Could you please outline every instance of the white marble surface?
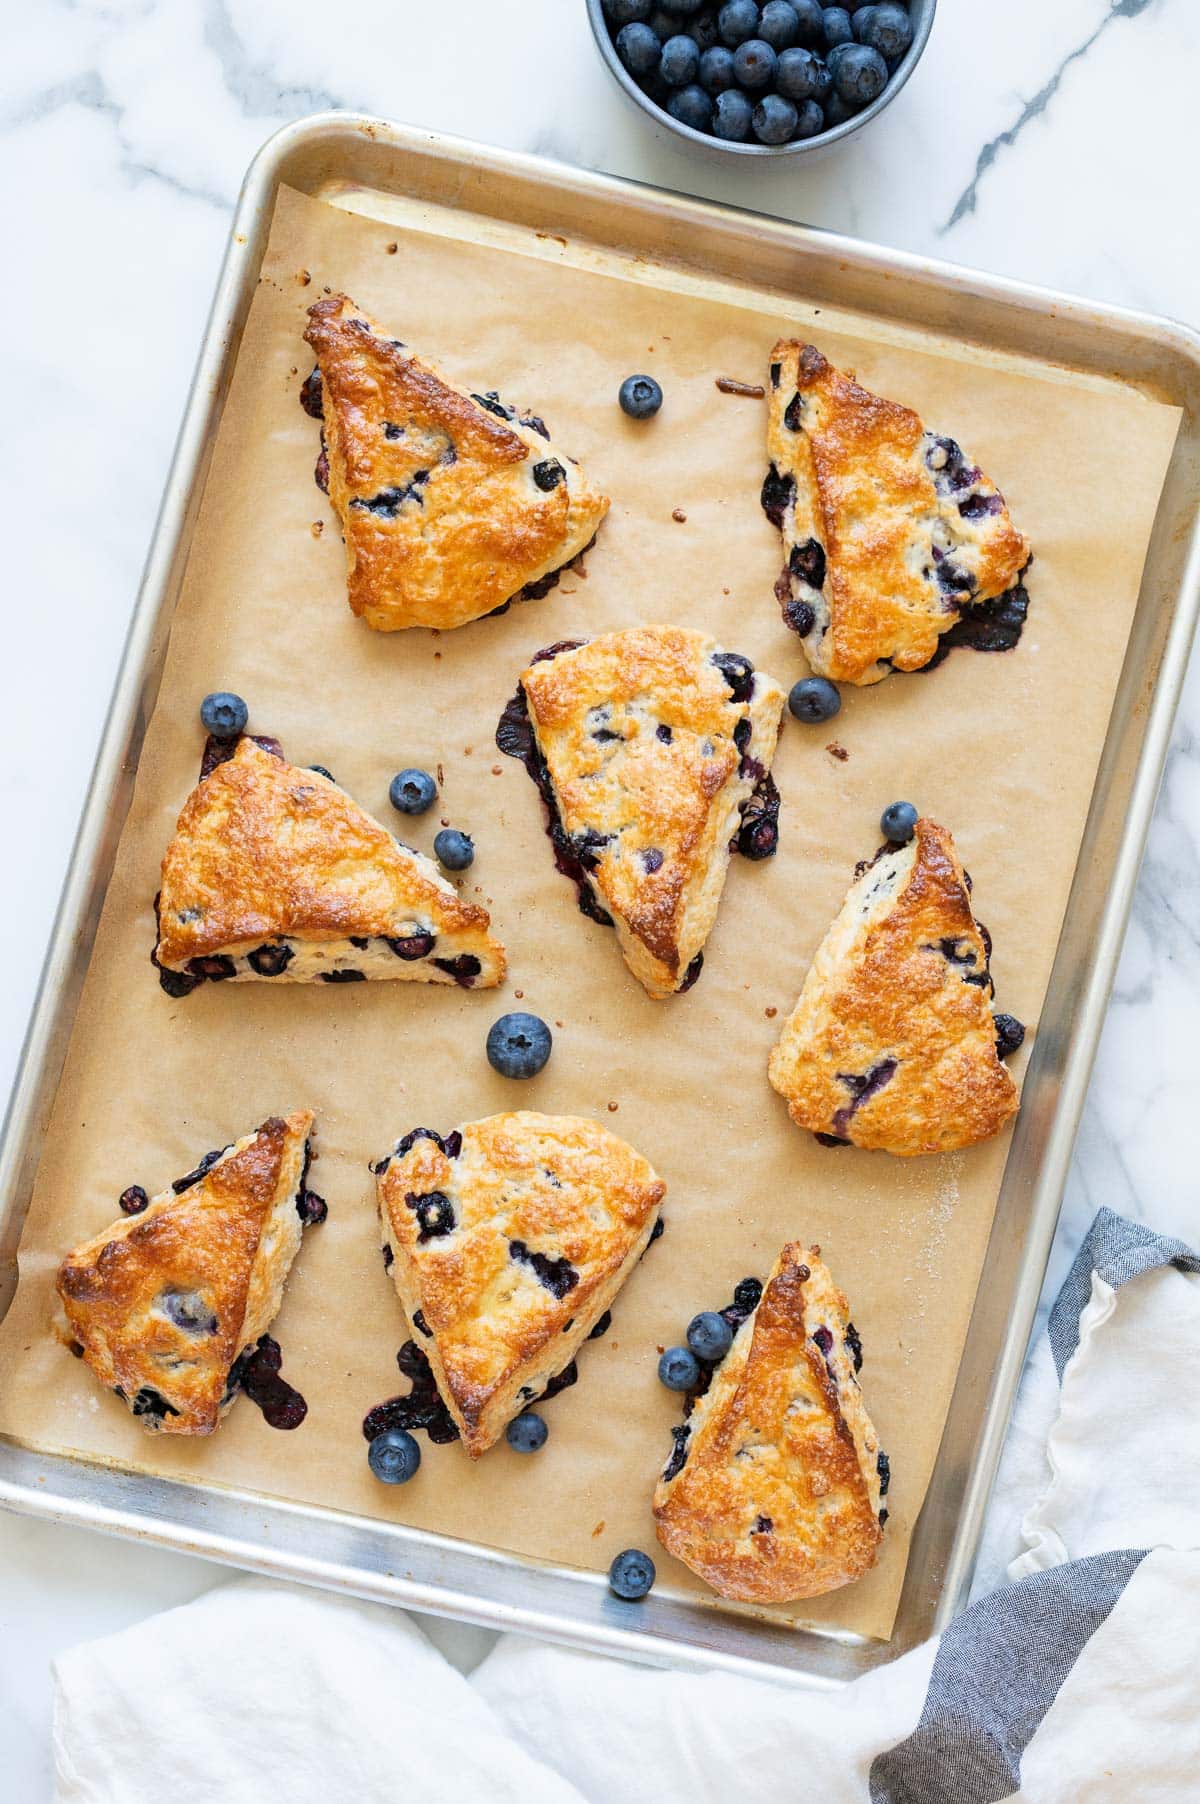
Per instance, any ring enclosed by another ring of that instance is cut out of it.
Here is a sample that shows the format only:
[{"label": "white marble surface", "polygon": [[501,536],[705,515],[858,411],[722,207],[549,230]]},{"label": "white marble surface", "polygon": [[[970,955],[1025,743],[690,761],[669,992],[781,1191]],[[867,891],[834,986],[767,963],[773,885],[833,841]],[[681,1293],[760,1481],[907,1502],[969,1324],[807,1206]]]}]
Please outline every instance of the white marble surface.
[{"label": "white marble surface", "polygon": [[[849,147],[817,164],[752,169],[692,158],[629,109],[595,56],[581,0],[365,0],[343,9],[307,0],[12,0],[0,73],[7,278],[3,284],[9,429],[4,556],[9,671],[0,796],[10,852],[0,911],[0,1089],[10,1081],[239,181],[251,154],[279,123],[325,106],[351,107],[632,176],[1200,323],[1197,211],[1187,149],[1200,71],[1200,16],[1191,0],[944,1],[925,60],[891,112]],[[1194,1023],[1200,1006],[1200,680],[1189,683],[1076,1157],[1051,1282],[1101,1201],[1197,1241],[1200,1224],[1185,1130],[1195,1089]],[[188,1598],[222,1575],[189,1560],[0,1516],[0,1793],[20,1804],[50,1797],[48,1661],[54,1650]]]}]

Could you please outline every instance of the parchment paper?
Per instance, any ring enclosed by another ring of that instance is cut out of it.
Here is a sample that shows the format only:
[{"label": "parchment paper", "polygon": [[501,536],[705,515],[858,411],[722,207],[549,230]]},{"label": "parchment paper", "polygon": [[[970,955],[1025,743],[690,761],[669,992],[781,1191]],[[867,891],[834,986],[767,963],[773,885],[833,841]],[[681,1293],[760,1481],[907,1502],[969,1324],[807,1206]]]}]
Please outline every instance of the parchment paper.
[{"label": "parchment paper", "polygon": [[[1036,1026],[1177,416],[1128,389],[879,331],[851,337],[801,302],[736,290],[518,229],[455,242],[470,218],[396,204],[382,222],[284,190],[226,406],[155,711],[27,1221],[18,1296],[0,1335],[0,1427],[29,1444],[186,1479],[326,1504],[596,1571],[628,1544],[652,1548],[665,1586],[703,1590],[656,1546],[648,1504],[679,1411],[655,1377],[656,1353],[797,1235],[820,1243],[863,1335],[865,1396],[892,1461],[891,1518],[879,1567],[854,1587],[776,1615],[888,1636],[915,1521],[941,1435],[1008,1147],[1008,1135],[965,1154],[910,1160],[822,1147],[794,1128],[766,1080],[767,1054],[859,858],[875,850],[881,806],[902,795],[953,830],[994,938],[997,1005]],[[786,724],[775,769],[783,800],[780,855],[760,866],[735,858],[700,982],[687,997],[654,1004],[625,970],[613,934],[585,920],[552,863],[538,796],[520,765],[494,751],[494,724],[522,665],[544,643],[648,620],[703,626],[790,685],[806,668],[772,596],[781,544],[759,510],[765,403],[716,391],[717,376],[760,382],[778,333],[798,332],[960,441],[1002,488],[1035,549],[1028,630],[1012,655],[955,652],[940,670],[845,693],[842,714],[822,728]],[[647,1154],[667,1183],[666,1231],[618,1298],[611,1333],[581,1350],[578,1385],[546,1406],[551,1439],[535,1460],[498,1448],[472,1467],[459,1447],[428,1447],[416,1482],[387,1490],[370,1478],[359,1424],[369,1405],[405,1389],[394,1360],[406,1330],[380,1255],[369,1161],[417,1123],[438,1128],[519,1106],[596,1116]],[[507,988],[478,994],[398,982],[346,987],[205,986],[182,1002],[164,996],[149,962],[159,861],[200,760],[199,700],[217,687],[249,698],[252,730],[277,734],[293,762],[320,763],[385,822],[389,776],[410,763],[442,771],[440,805],[403,834],[426,850],[443,821],[470,831],[479,850],[462,888],[488,905],[511,958]],[[318,428],[298,407],[304,311],[326,285],[346,292],[465,381],[537,411],[614,502],[585,570],[545,598],[452,633],[373,634],[348,613],[337,521],[312,479]],[[210,1441],[150,1438],[50,1335],[53,1271],[63,1252],[116,1216],[116,1196],[133,1181],[155,1193],[207,1150],[303,1103],[316,1110],[327,1224],[307,1233],[275,1330],[310,1415],[297,1433],[274,1432],[244,1399]],[[556,1050],[540,1078],[520,1086],[492,1075],[483,1055],[487,1026],[514,1005],[551,1020]],[[659,376],[667,398],[657,420],[633,425],[615,406],[620,379],[642,369]]]}]

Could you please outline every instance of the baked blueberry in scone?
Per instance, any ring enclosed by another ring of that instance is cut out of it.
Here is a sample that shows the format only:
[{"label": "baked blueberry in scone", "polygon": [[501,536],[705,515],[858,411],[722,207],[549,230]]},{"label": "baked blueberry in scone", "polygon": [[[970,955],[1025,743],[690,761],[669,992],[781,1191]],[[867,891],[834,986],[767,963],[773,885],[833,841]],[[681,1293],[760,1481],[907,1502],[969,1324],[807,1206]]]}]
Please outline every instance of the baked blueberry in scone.
[{"label": "baked blueberry in scone", "polygon": [[742,655],[725,651],[706,633],[670,626],[646,626],[549,648],[531,663],[496,735],[501,749],[523,756],[546,801],[557,863],[577,879],[583,911],[615,927],[627,964],[652,997],[662,998],[688,988],[698,973],[704,945],[713,926],[733,850],[758,860],[776,851],[779,796],[770,774],[785,697],[779,685]]},{"label": "baked blueberry in scone", "polygon": [[493,393],[476,394],[460,387],[373,322],[344,295],[334,294],[311,306],[305,338],[316,354],[318,380],[305,383],[303,405],[323,419],[322,453],[331,501],[339,516],[345,541],[349,606],[372,627],[386,632],[416,626],[450,629],[488,614],[523,593],[545,594],[557,573],[588,547],[610,503],[589,486],[576,461],[552,448],[543,422],[535,415],[519,416]]},{"label": "baked blueberry in scone", "polygon": [[821,1249],[794,1242],[783,1248],[761,1296],[686,1422],[675,1432],[675,1446],[655,1490],[654,1511],[659,1542],[724,1597],[744,1601],[775,1603],[817,1596],[859,1579],[874,1564],[881,1544],[890,1471],[859,1390],[860,1341],[847,1317],[847,1302],[819,1257]]},{"label": "baked blueberry in scone", "polygon": [[908,845],[883,847],[873,862],[861,865],[840,911],[818,949],[795,1008],[769,1058],[769,1082],[786,1098],[792,1120],[823,1139],[906,1156],[964,1148],[996,1134],[1018,1110],[1018,1092],[998,1053],[998,1022],[993,1013],[990,937],[973,915],[969,885],[949,831],[921,817]]},{"label": "baked blueberry in scone", "polygon": [[297,768],[250,737],[242,737],[230,754],[208,771],[188,798],[163,860],[155,960],[164,989],[178,997],[205,980],[345,983],[370,979],[407,979],[485,988],[499,985],[505,973],[505,949],[491,936],[488,912],[462,899],[429,859],[397,842],[332,780],[314,770]]},{"label": "baked blueberry in scone", "polygon": [[1021,577],[1030,560],[1030,545],[1013,523],[1001,493],[952,439],[929,432],[913,410],[867,391],[810,345],[781,340],[771,352],[768,437],[769,470],[762,491],[762,508],[782,533],[786,561],[775,590],[786,622],[800,635],[813,672],[837,682],[872,685],[894,670],[911,671],[937,664],[955,642],[986,650],[1011,649],[1019,637],[1028,604]]},{"label": "baked blueberry in scone", "polygon": [[255,1397],[273,1426],[294,1427],[303,1419],[304,1401],[278,1378],[279,1353],[265,1334],[281,1305],[283,1289],[307,1221],[323,1218],[306,1186],[314,1116],[302,1109],[284,1119],[273,1117],[232,1145],[207,1156],[132,1217],[126,1216],[68,1254],[58,1270],[57,1287],[76,1352],[149,1430],[185,1435],[210,1435],[242,1389]]},{"label": "baked blueberry in scone", "polygon": [[443,1138],[425,1128],[412,1130],[375,1167],[384,1254],[409,1321],[469,1456],[478,1457],[496,1442],[512,1417],[545,1393],[607,1311],[653,1235],[665,1187],[646,1160],[628,1144],[591,1120],[518,1111],[470,1122]]}]

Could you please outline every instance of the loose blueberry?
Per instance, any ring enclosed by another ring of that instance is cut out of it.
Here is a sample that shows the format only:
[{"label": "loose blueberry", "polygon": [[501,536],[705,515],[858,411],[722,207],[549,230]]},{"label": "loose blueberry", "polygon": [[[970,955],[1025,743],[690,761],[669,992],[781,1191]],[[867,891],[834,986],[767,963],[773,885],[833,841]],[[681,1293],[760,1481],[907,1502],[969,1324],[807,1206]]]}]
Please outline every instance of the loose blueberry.
[{"label": "loose blueberry", "polygon": [[634,76],[646,76],[657,69],[661,52],[660,42],[656,34],[645,23],[635,22],[625,26],[616,34],[615,45],[618,55],[625,66]]},{"label": "loose blueberry", "polygon": [[506,1427],[506,1441],[514,1451],[525,1454],[537,1452],[544,1446],[548,1437],[548,1427],[542,1416],[530,1411],[526,1411],[511,1420]]},{"label": "loose blueberry", "polygon": [[1020,1049],[1025,1037],[1025,1026],[1016,1018],[1007,1014],[998,1014],[993,1018],[996,1037],[997,1053],[1001,1059],[1006,1059]]},{"label": "loose blueberry", "polygon": [[880,53],[864,44],[852,44],[841,47],[834,72],[834,81],[839,96],[852,108],[861,109],[875,100],[886,86],[889,74],[886,63]]},{"label": "loose blueberry", "polygon": [[688,1392],[694,1390],[700,1382],[701,1368],[694,1354],[686,1347],[672,1347],[665,1350],[658,1362],[658,1378],[666,1388],[676,1392]]},{"label": "loose blueberry", "polygon": [[700,63],[699,49],[694,40],[688,35],[677,35],[668,39],[663,46],[659,67],[659,73],[663,81],[673,88],[682,88],[695,81]]},{"label": "loose blueberry", "polygon": [[790,0],[768,0],[762,11],[759,26],[759,36],[778,52],[797,43],[800,28],[796,10]]},{"label": "loose blueberry", "polygon": [[214,692],[205,696],[200,706],[200,720],[206,732],[220,739],[232,739],[244,732],[248,721],[248,708],[246,702],[239,696],[230,692]]},{"label": "loose blueberry", "polygon": [[407,1483],[415,1474],[421,1462],[421,1450],[413,1435],[404,1429],[388,1428],[371,1440],[368,1450],[368,1462],[373,1475],[383,1484],[394,1485]]},{"label": "loose blueberry", "polygon": [[734,53],[734,66],[737,79],[742,88],[752,92],[759,92],[769,87],[775,78],[778,59],[775,50],[763,38],[753,38],[742,43]]},{"label": "loose blueberry", "polygon": [[888,61],[893,61],[902,56],[911,44],[913,35],[910,17],[905,7],[892,0],[882,0],[882,3],[869,10],[867,25],[860,29],[856,18],[856,34],[862,42],[875,50]]},{"label": "loose blueberry", "polygon": [[804,48],[788,49],[780,55],[776,76],[776,85],[780,95],[798,104],[807,99],[812,99],[823,105],[830,94],[832,83],[829,67],[810,50]]},{"label": "loose blueberry", "polygon": [[817,136],[825,129],[825,112],[817,101],[809,99],[799,103],[797,107],[797,124],[793,135],[798,139],[805,139]]},{"label": "loose blueberry", "polygon": [[142,1186],[134,1184],[122,1192],[119,1201],[119,1207],[124,1214],[132,1216],[141,1213],[148,1206],[149,1200],[148,1194]]},{"label": "loose blueberry", "polygon": [[414,768],[408,768],[398,773],[392,780],[389,789],[389,798],[393,807],[402,813],[409,815],[419,815],[426,812],[437,798],[437,786],[432,776],[427,772]]},{"label": "loose blueberry", "polygon": [[710,132],[712,120],[712,101],[704,89],[697,84],[693,83],[672,93],[667,103],[667,112],[680,123],[700,132]]},{"label": "loose blueberry", "polygon": [[765,145],[782,145],[789,141],[796,129],[798,122],[798,112],[794,103],[772,92],[764,96],[754,110],[752,123],[754,134]]},{"label": "loose blueberry", "polygon": [[797,720],[810,724],[815,724],[831,719],[839,712],[841,705],[840,692],[832,682],[819,676],[799,680],[790,691],[788,699],[789,710]]},{"label": "loose blueberry", "polygon": [[752,1276],[740,1281],[734,1291],[734,1304],[739,1311],[748,1314],[756,1308],[762,1296],[763,1286],[760,1280]]},{"label": "loose blueberry", "polygon": [[738,89],[732,88],[719,94],[716,100],[713,119],[713,133],[725,141],[738,142],[747,140],[751,131],[754,108],[749,99]]},{"label": "loose blueberry", "polygon": [[652,10],[653,0],[604,0],[604,9],[610,21],[618,28],[631,23],[644,21],[648,19]]},{"label": "loose blueberry", "polygon": [[827,7],[823,14],[823,34],[826,47],[831,49],[840,44],[850,43],[855,39],[849,12],[843,7]]},{"label": "loose blueberry", "polygon": [[453,829],[444,829],[436,835],[433,843],[435,855],[444,868],[451,871],[462,871],[472,864],[475,854],[473,842],[469,835]]},{"label": "loose blueberry", "polygon": [[688,1346],[697,1359],[710,1363],[716,1363],[725,1357],[732,1343],[733,1335],[729,1325],[717,1311],[704,1311],[694,1317],[688,1327],[686,1337]]},{"label": "loose blueberry", "polygon": [[699,82],[710,95],[718,96],[736,86],[732,51],[721,45],[717,45],[703,52],[699,61]]},{"label": "loose blueberry", "polygon": [[910,802],[899,801],[891,804],[884,810],[880,818],[880,826],[886,840],[894,845],[905,845],[912,839],[918,817],[918,810]]},{"label": "loose blueberry", "polygon": [[656,1568],[650,1556],[640,1550],[628,1549],[617,1555],[611,1564],[609,1571],[609,1587],[616,1596],[628,1601],[636,1601],[646,1596],[654,1584],[656,1573]]},{"label": "loose blueberry", "polygon": [[618,398],[621,409],[629,418],[642,419],[652,417],[662,407],[663,395],[660,385],[654,378],[646,375],[634,375],[625,379],[620,388]]},{"label": "loose blueberry", "polygon": [[535,1015],[518,1011],[501,1016],[489,1030],[486,1042],[486,1056],[493,1069],[501,1076],[514,1079],[532,1078],[545,1067],[552,1051],[552,1034],[546,1023]]},{"label": "loose blueberry", "polygon": [[732,48],[751,38],[758,29],[759,11],[756,0],[725,0],[718,14],[718,29],[723,43]]}]

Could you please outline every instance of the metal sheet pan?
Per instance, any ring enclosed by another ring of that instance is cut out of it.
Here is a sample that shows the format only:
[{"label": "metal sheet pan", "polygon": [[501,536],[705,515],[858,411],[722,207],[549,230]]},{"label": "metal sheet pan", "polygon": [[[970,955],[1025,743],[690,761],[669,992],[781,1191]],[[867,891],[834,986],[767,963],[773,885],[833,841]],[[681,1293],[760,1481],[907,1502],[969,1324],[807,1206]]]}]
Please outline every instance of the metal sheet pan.
[{"label": "metal sheet pan", "polygon": [[1031,1330],[1088,1079],[1121,944],[1200,604],[1200,338],[1168,321],[1112,309],[679,196],[354,115],[325,113],[283,129],[251,165],[235,218],[0,1143],[0,1314],[15,1290],[17,1243],[161,669],[208,458],[281,183],[353,206],[355,196],[398,194],[702,270],[792,292],[887,323],[1126,381],[1183,409],[1183,422],[1160,503],[1131,634],[949,1419],[913,1545],[895,1633],[887,1644],[727,1616],[714,1604],[655,1595],[637,1606],[612,1599],[601,1579],[429,1534],[279,1500],[135,1476],[101,1464],[36,1454],[0,1438],[0,1505],[178,1549],[220,1562],[604,1652],[698,1668],[749,1671],[816,1686],[850,1679],[940,1629],[964,1601],[1006,1424]]}]

